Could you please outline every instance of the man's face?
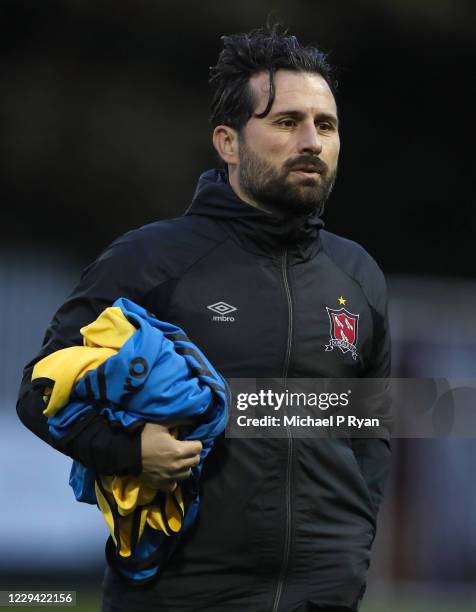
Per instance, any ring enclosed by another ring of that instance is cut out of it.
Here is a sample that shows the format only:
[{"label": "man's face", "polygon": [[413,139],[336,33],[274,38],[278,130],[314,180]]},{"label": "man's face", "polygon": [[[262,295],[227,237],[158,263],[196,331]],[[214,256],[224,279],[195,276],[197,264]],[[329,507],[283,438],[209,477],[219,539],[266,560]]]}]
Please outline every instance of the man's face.
[{"label": "man's face", "polygon": [[297,214],[308,213],[323,207],[332,189],[336,176],[340,144],[336,103],[333,95],[324,78],[317,74],[278,70],[275,76],[276,96],[270,112],[263,120],[254,116],[265,110],[268,101],[269,77],[267,73],[260,73],[250,78],[250,85],[255,97],[255,112],[239,135],[239,163],[237,167],[237,175],[240,187],[244,194],[258,204],[275,206]]}]

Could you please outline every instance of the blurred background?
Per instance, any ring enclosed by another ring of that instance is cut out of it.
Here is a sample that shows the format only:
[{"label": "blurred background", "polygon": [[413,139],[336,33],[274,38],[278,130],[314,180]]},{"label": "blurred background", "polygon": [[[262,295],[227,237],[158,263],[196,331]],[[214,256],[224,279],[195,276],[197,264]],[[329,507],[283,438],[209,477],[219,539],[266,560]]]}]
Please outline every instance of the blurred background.
[{"label": "blurred background", "polygon": [[[22,367],[37,353],[48,321],[74,285],[81,270],[118,234],[151,221],[182,214],[189,205],[199,173],[215,164],[208,122],[208,67],[216,62],[222,35],[258,27],[272,11],[302,42],[315,43],[330,54],[330,59],[339,69],[342,150],[340,176],[325,217],[327,229],[362,243],[379,262],[388,277],[394,345],[394,376],[474,378],[476,355],[476,288],[473,249],[476,223],[474,138],[472,86],[476,55],[476,20],[470,0],[310,0],[203,2],[129,0],[113,3],[100,0],[2,0],[0,7],[0,97],[2,178],[2,235],[0,256],[0,490],[2,494],[0,529],[0,588],[77,589],[80,610],[98,610],[106,528],[96,509],[75,502],[67,484],[70,462],[22,428],[14,408]],[[392,473],[380,519],[364,612],[470,611],[476,605],[476,485],[472,474],[476,460],[475,440],[395,440]]]}]

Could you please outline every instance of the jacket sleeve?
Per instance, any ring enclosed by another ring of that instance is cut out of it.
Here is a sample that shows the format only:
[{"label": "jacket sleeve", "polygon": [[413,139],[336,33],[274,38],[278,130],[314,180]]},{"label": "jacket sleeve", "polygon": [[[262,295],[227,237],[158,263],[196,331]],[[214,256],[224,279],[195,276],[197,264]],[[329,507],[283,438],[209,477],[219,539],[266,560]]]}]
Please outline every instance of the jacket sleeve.
[{"label": "jacket sleeve", "polygon": [[32,368],[26,368],[17,403],[17,413],[24,425],[39,437],[52,446],[98,473],[120,475],[140,473],[142,468],[141,461],[140,431],[129,432],[112,429],[103,417],[96,416],[87,423],[76,435],[73,439],[64,444],[53,439],[48,430],[47,420],[42,413],[44,407],[41,391],[33,387],[30,381]]},{"label": "jacket sleeve", "polygon": [[383,276],[379,269],[379,285],[378,308],[372,307],[373,323],[373,354],[372,359],[365,373],[365,378],[372,379],[369,383],[369,394],[376,393],[370,400],[372,404],[372,412],[380,417],[380,422],[386,435],[379,438],[352,438],[352,447],[368,487],[371,499],[376,513],[378,512],[383,496],[390,466],[391,452],[390,435],[392,423],[391,401],[388,382],[391,369],[391,346],[388,316],[387,291]]},{"label": "jacket sleeve", "polygon": [[147,261],[147,248],[143,241],[137,239],[136,232],[130,232],[111,245],[94,263],[84,270],[79,283],[70,296],[55,314],[46,332],[42,348],[39,353],[25,368],[17,405],[18,416],[25,426],[50,445],[95,471],[104,474],[137,474],[142,470],[141,461],[140,430],[130,432],[113,429],[105,419],[96,415],[86,423],[73,439],[62,444],[54,441],[48,430],[47,418],[43,414],[42,391],[31,382],[31,375],[34,364],[47,355],[57,350],[82,343],[80,328],[94,321],[101,312],[119,297],[126,297],[145,307],[147,294],[161,279],[151,274]]}]

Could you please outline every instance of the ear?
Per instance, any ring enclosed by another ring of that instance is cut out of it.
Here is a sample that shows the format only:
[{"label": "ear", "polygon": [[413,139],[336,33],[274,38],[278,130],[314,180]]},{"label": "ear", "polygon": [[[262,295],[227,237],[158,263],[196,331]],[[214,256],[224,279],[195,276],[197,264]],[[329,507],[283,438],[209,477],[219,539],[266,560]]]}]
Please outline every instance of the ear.
[{"label": "ear", "polygon": [[236,165],[239,160],[239,151],[238,134],[234,129],[224,125],[219,125],[214,129],[212,138],[214,147],[221,158],[226,164]]}]

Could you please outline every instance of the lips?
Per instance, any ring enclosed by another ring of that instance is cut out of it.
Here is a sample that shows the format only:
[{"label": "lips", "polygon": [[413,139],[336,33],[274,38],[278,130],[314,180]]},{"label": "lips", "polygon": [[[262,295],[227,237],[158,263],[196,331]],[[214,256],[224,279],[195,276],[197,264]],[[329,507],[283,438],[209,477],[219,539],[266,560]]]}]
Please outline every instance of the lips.
[{"label": "lips", "polygon": [[294,171],[301,171],[307,173],[320,173],[320,169],[315,166],[297,166],[292,169]]},{"label": "lips", "polygon": [[291,172],[295,173],[303,177],[308,178],[317,178],[320,174],[320,170],[314,167],[304,166],[305,167],[300,166],[292,169]]},{"label": "lips", "polygon": [[316,181],[322,175],[326,175],[328,168],[325,162],[316,156],[308,156],[302,155],[288,160],[286,166],[289,174],[294,174],[299,177]]}]

